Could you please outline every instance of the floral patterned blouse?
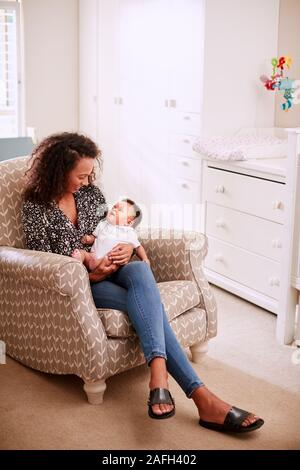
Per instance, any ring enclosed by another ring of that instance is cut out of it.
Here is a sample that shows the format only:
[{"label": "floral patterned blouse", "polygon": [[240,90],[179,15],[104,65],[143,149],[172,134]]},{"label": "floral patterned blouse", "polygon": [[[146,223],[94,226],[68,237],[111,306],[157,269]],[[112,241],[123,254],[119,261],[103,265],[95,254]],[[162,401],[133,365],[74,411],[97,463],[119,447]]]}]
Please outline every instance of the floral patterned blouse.
[{"label": "floral patterned blouse", "polygon": [[77,209],[77,225],[75,226],[54,201],[47,207],[38,203],[29,201],[25,201],[22,208],[22,220],[26,244],[28,249],[47,252],[51,252],[63,255],[70,256],[75,248],[90,250],[91,246],[82,244],[80,240],[83,235],[92,233],[101,219],[105,218],[107,211],[107,205],[104,196],[98,187],[91,184],[82,188],[74,194]]}]

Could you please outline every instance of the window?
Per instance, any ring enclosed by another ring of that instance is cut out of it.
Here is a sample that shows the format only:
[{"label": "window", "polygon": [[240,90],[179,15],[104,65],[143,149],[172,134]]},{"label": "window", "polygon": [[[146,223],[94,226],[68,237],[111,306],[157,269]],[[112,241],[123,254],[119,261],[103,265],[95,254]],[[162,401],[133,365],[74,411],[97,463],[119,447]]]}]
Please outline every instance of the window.
[{"label": "window", "polygon": [[20,37],[19,3],[11,1],[0,1],[0,137],[12,137],[20,135],[21,131],[20,100]]}]

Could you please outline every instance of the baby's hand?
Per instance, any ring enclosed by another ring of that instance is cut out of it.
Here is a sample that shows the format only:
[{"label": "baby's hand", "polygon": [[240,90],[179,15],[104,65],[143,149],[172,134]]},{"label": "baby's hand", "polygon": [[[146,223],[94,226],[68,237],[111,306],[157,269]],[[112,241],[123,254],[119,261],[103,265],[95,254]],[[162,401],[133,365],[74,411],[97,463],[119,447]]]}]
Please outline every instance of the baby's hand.
[{"label": "baby's hand", "polygon": [[89,245],[93,244],[95,240],[95,236],[91,235],[84,235],[81,239],[81,243],[84,244]]}]

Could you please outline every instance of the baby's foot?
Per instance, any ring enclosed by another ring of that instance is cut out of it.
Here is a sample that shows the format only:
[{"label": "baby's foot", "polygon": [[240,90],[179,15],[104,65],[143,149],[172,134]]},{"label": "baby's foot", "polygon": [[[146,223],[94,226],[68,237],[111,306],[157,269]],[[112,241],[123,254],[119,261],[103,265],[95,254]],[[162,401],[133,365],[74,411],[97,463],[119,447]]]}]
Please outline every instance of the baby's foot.
[{"label": "baby's foot", "polygon": [[79,249],[75,249],[71,255],[74,258],[82,262],[83,261],[82,256]]}]

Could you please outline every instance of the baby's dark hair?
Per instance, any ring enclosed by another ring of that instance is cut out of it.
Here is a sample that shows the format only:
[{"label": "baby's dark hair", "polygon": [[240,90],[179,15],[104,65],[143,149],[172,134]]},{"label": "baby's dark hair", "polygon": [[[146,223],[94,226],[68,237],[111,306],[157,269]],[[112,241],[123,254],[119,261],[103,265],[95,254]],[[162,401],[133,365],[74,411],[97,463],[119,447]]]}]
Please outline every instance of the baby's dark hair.
[{"label": "baby's dark hair", "polygon": [[133,206],[133,208],[135,212],[135,217],[133,222],[132,225],[134,228],[141,222],[142,218],[142,212],[140,208],[133,200],[126,198],[125,198],[121,200]]}]

